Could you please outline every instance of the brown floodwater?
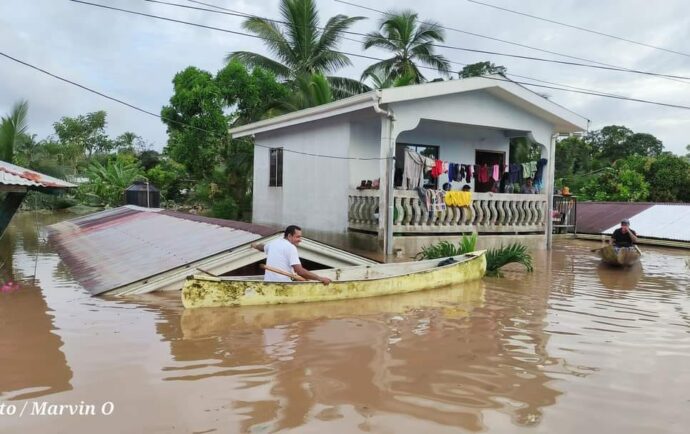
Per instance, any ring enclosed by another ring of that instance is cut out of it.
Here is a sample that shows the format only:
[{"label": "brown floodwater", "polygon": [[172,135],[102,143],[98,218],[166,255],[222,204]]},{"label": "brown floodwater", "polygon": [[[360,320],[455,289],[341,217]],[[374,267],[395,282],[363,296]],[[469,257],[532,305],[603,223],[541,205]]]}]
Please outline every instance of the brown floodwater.
[{"label": "brown floodwater", "polygon": [[[558,241],[553,251],[536,254],[534,274],[510,269],[504,278],[491,278],[454,288],[372,299],[273,307],[183,310],[178,292],[123,299],[93,298],[75,282],[48,243],[44,226],[63,217],[19,214],[0,243],[3,282],[11,276],[21,284],[17,291],[0,294],[0,432],[55,433],[219,432],[280,433],[447,433],[470,432],[521,433],[687,433],[690,422],[690,251],[645,248],[641,266],[628,271],[603,268],[589,250],[593,243]],[[82,413],[96,414],[69,415],[68,404]]]}]

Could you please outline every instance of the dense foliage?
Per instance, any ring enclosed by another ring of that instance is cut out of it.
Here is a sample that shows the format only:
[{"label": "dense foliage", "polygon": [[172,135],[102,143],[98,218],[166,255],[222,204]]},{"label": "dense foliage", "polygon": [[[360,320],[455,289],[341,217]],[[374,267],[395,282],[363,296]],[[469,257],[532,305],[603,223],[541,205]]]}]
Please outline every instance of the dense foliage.
[{"label": "dense foliage", "polygon": [[675,155],[664,151],[662,142],[652,135],[644,133],[635,133],[626,127],[611,125],[582,137],[571,137],[558,141],[556,151],[556,180],[559,185],[567,185],[573,193],[579,195],[581,199],[603,201],[643,201],[666,202],[690,201],[690,158]]}]

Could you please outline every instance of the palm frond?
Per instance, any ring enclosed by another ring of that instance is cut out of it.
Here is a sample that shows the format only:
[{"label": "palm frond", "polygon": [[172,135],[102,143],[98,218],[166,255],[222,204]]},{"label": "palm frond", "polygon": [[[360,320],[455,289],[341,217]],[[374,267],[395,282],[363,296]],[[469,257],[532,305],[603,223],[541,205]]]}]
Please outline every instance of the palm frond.
[{"label": "palm frond", "polygon": [[243,28],[253,33],[264,40],[264,43],[269,50],[285,63],[292,61],[295,57],[294,49],[286,38],[283,32],[275,22],[266,20],[258,17],[249,17],[243,24]]},{"label": "palm frond", "polygon": [[243,51],[237,51],[228,54],[225,58],[226,62],[238,61],[250,68],[261,68],[271,72],[279,79],[286,79],[290,76],[291,72],[290,68],[276,61],[256,53]]},{"label": "palm frond", "polygon": [[527,251],[527,247],[519,243],[512,243],[510,245],[496,249],[489,249],[486,254],[487,264],[487,275],[494,276],[501,276],[500,268],[511,263],[518,263],[523,265],[529,273],[533,271],[533,263],[531,255]]},{"label": "palm frond", "polygon": [[26,139],[26,131],[28,127],[27,123],[28,111],[28,103],[25,99],[16,103],[7,117],[0,118],[0,159],[13,163],[15,148],[18,147],[20,140]]},{"label": "palm frond", "polygon": [[457,246],[446,240],[440,242],[423,248],[415,257],[416,258],[421,260],[428,259],[436,259],[460,255],[472,252],[476,250],[477,234],[474,233],[469,236],[463,235],[462,239]]},{"label": "palm frond", "polygon": [[327,79],[332,91],[333,99],[336,100],[367,92],[373,89],[360,81],[349,78],[329,76]]}]

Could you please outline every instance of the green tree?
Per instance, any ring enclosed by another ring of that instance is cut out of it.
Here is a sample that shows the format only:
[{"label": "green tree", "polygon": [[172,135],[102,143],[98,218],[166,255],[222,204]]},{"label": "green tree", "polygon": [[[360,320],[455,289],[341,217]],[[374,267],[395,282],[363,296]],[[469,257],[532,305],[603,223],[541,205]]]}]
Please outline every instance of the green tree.
[{"label": "green tree", "polygon": [[379,31],[368,33],[365,39],[364,48],[368,49],[374,47],[393,52],[393,57],[376,63],[368,67],[362,74],[363,81],[372,74],[381,72],[392,80],[405,76],[412,76],[414,83],[421,83],[427,81],[419,69],[418,63],[434,68],[443,75],[448,75],[450,68],[450,64],[444,56],[435,53],[433,42],[444,42],[444,32],[440,25],[434,22],[422,22],[418,20],[418,14],[408,9],[398,13],[390,12],[380,22]]},{"label": "green tree", "polygon": [[174,93],[170,100],[170,104],[164,107],[161,112],[163,122],[167,125],[168,141],[165,152],[175,160],[184,164],[191,175],[197,179],[202,179],[209,167],[214,167],[219,161],[218,155],[221,148],[228,139],[228,120],[223,113],[224,103],[223,95],[214,78],[210,73],[191,66],[176,74],[173,80]]},{"label": "green tree", "polygon": [[14,162],[15,151],[21,144],[29,139],[26,133],[28,126],[27,122],[28,110],[28,102],[24,100],[16,103],[8,115],[0,119],[0,159],[11,163]]},{"label": "green tree", "polygon": [[326,77],[321,74],[312,74],[296,78],[293,84],[294,89],[281,100],[274,103],[270,111],[270,115],[278,115],[324,104],[334,101],[333,93],[330,85]]},{"label": "green tree", "polygon": [[124,195],[125,189],[131,185],[133,181],[143,174],[142,169],[125,157],[121,157],[118,155],[115,159],[111,159],[104,165],[97,161],[92,161],[85,172],[90,181],[79,186],[78,194],[81,199],[98,205],[119,206],[124,203]]},{"label": "green tree", "polygon": [[644,175],[621,164],[622,167],[613,167],[607,168],[597,175],[590,177],[580,191],[580,195],[585,199],[600,201],[643,201],[648,198],[650,188],[649,184],[645,179]]},{"label": "green tree", "polygon": [[105,153],[109,152],[113,149],[114,145],[113,141],[109,139],[105,131],[106,124],[106,111],[98,111],[75,117],[63,117],[57,122],[53,124],[54,129],[60,144],[65,147],[75,147],[82,150],[89,159],[94,153]]},{"label": "green tree", "polygon": [[[352,65],[350,59],[336,49],[343,35],[351,25],[364,17],[350,17],[343,15],[337,15],[328,19],[324,26],[320,28],[317,9],[314,0],[281,0],[280,9],[282,23],[257,17],[250,17],[242,24],[245,29],[263,39],[266,46],[275,56],[277,60],[253,52],[241,51],[232,52],[226,57],[227,61],[237,60],[251,68],[259,67],[272,72],[277,78],[290,82],[299,77],[318,73],[329,74],[343,67]],[[339,97],[361,92],[364,88],[360,82],[342,77],[327,77]]]},{"label": "green tree", "polygon": [[650,200],[657,202],[674,202],[681,201],[690,202],[690,163],[682,157],[673,154],[669,152],[666,152],[653,159],[647,172],[647,178],[650,185]]},{"label": "green tree", "polygon": [[375,89],[380,89],[405,86],[414,84],[415,78],[414,74],[405,74],[395,78],[386,74],[385,71],[372,71],[365,73],[366,77],[363,77],[363,80],[367,80],[371,83],[371,87]]},{"label": "green tree", "polygon": [[467,78],[474,77],[497,74],[505,76],[507,72],[507,68],[503,66],[493,64],[495,63],[487,61],[466,65],[458,74],[460,78]]},{"label": "green tree", "polygon": [[273,107],[276,102],[285,100],[292,93],[287,86],[278,82],[274,74],[257,66],[249,72],[245,65],[235,60],[230,62],[216,74],[216,82],[222,95],[224,106],[229,107],[235,107],[230,120],[232,125],[240,125],[257,121],[265,117],[269,108]]}]

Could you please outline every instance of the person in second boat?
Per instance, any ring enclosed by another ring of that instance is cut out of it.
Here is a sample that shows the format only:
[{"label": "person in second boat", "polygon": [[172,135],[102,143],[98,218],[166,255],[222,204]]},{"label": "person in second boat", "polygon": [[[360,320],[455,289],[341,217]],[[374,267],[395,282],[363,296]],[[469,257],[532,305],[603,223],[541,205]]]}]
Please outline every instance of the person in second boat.
[{"label": "person in second boat", "polygon": [[630,247],[639,240],[638,239],[635,231],[630,228],[630,223],[628,219],[623,219],[621,222],[620,227],[613,232],[611,239],[613,246],[617,248]]},{"label": "person in second boat", "polygon": [[[305,269],[301,264],[296,246],[302,241],[302,232],[300,227],[295,225],[290,225],[285,229],[283,238],[274,240],[266,244],[256,243],[252,243],[252,247],[266,253],[266,266],[292,274],[297,274],[305,279],[319,281],[326,285],[332,281],[328,278],[319,276]],[[264,281],[269,282],[291,282],[290,277],[267,270],[265,270]]]}]

